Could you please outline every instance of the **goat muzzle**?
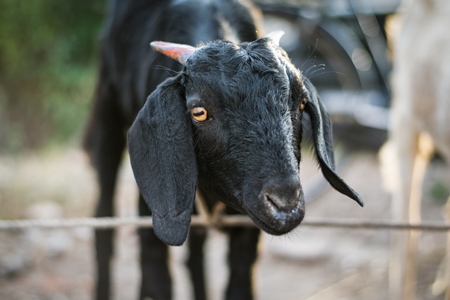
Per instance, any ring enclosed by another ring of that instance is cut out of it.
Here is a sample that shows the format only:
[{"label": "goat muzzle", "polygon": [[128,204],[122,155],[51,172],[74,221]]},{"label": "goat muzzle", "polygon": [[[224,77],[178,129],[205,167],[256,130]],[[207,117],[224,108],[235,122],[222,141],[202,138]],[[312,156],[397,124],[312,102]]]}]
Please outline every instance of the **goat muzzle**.
[{"label": "goat muzzle", "polygon": [[292,175],[293,176],[282,177],[270,180],[263,186],[259,195],[256,207],[248,211],[249,215],[258,226],[267,233],[275,235],[282,235],[294,229],[300,224],[304,217],[305,212],[304,201],[304,197],[299,178]]}]

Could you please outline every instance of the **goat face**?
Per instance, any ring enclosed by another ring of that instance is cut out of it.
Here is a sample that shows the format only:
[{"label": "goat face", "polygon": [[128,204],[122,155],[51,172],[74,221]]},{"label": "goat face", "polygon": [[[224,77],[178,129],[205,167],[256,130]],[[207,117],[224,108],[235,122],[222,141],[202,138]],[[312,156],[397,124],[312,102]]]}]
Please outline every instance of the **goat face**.
[{"label": "goat face", "polygon": [[130,158],[138,185],[153,214],[154,228],[160,239],[169,244],[178,245],[185,241],[189,225],[196,185],[207,195],[221,200],[242,213],[249,215],[258,227],[271,234],[278,235],[286,233],[298,226],[304,217],[304,198],[299,176],[300,146],[303,130],[311,130],[318,160],[324,175],[334,188],[362,204],[358,194],[333,172],[334,166],[330,122],[314,88],[291,63],[286,54],[271,38],[263,38],[250,43],[235,44],[218,40],[198,49],[182,46],[181,51],[170,49],[162,52],[184,63],[184,70],[175,77],[167,79],[149,98],[130,129],[129,136]]},{"label": "goat face", "polygon": [[[188,112],[201,108],[208,114],[206,120],[197,122],[193,116],[194,132],[194,139],[199,175],[199,186],[225,203],[250,216],[259,227],[272,234],[283,234],[295,228],[303,219],[304,211],[304,200],[299,178],[299,149],[301,122],[300,104],[305,94],[298,72],[289,69],[287,61],[267,39],[261,39],[256,42],[241,46],[219,41],[200,49],[187,61],[184,79]],[[291,93],[291,89],[296,89],[296,93]]]}]

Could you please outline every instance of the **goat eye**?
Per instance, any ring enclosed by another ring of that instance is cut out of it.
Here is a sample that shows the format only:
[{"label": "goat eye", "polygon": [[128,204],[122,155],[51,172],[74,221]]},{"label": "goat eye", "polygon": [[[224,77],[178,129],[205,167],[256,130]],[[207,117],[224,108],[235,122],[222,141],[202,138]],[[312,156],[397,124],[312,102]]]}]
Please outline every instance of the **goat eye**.
[{"label": "goat eye", "polygon": [[193,119],[199,122],[201,122],[206,121],[208,117],[207,110],[203,107],[193,107],[195,108],[191,109],[191,115]]},{"label": "goat eye", "polygon": [[299,107],[302,112],[304,110],[306,103],[307,105],[307,100],[308,99],[304,98],[301,100],[300,107]]}]

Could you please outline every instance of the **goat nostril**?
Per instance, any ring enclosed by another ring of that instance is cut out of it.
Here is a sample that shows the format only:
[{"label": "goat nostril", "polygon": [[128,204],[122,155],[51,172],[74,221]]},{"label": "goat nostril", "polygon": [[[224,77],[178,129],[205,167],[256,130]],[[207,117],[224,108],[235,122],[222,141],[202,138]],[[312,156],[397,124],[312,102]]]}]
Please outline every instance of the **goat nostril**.
[{"label": "goat nostril", "polygon": [[289,213],[290,212],[297,206],[298,196],[297,198],[287,199],[280,198],[279,196],[271,194],[266,194],[266,201],[270,202],[271,204],[277,208],[277,210]]},{"label": "goat nostril", "polygon": [[265,197],[266,201],[270,202],[273,205],[279,210],[282,210],[284,207],[283,203],[281,202],[279,198],[272,195],[266,194]]},{"label": "goat nostril", "polygon": [[282,195],[274,193],[269,193],[265,194],[265,200],[272,204],[272,205],[276,207],[277,210],[289,213],[297,207],[300,195],[300,191],[299,190],[294,193],[289,195]]},{"label": "goat nostril", "polygon": [[273,205],[277,210],[289,213],[297,207],[299,203],[301,195],[301,186],[298,178],[291,177],[282,181],[268,183],[263,189],[264,193],[264,200]]}]

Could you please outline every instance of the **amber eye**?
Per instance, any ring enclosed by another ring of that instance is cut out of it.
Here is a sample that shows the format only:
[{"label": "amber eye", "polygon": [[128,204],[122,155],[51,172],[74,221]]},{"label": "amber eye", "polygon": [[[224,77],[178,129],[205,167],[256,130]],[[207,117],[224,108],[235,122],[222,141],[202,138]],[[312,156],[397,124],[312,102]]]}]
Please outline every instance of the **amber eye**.
[{"label": "amber eye", "polygon": [[191,115],[193,119],[199,122],[201,122],[206,121],[208,117],[207,110],[203,107],[194,107],[191,111]]},{"label": "amber eye", "polygon": [[300,106],[300,110],[303,111],[305,107],[305,106],[307,103],[307,99],[305,98],[304,97],[301,101]]}]

